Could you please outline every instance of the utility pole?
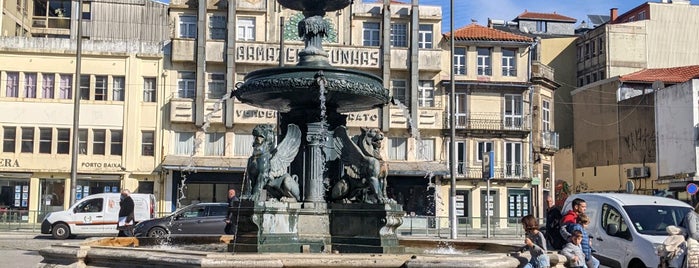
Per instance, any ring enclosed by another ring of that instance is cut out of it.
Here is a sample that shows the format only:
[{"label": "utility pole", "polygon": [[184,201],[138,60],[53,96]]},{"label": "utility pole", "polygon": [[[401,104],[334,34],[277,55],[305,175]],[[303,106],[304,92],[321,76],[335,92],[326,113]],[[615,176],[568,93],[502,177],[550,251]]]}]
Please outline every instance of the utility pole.
[{"label": "utility pole", "polygon": [[79,125],[80,103],[81,98],[80,83],[81,71],[82,37],[82,23],[83,21],[82,16],[83,0],[78,0],[77,25],[76,48],[76,69],[73,83],[74,85],[73,89],[74,95],[72,138],[71,163],[71,181],[70,190],[71,188],[70,205],[72,206],[76,201],[77,175],[77,166],[79,150]]},{"label": "utility pole", "polygon": [[456,107],[455,100],[456,96],[455,92],[454,65],[454,0],[450,0],[450,34],[451,32],[450,41],[450,85],[451,89],[449,101],[450,117],[450,172],[451,179],[450,186],[449,206],[450,234],[450,239],[457,239],[458,231],[456,209],[456,174],[457,176],[456,165],[457,158],[456,155],[456,143],[455,139],[456,135],[456,115],[455,117]]}]

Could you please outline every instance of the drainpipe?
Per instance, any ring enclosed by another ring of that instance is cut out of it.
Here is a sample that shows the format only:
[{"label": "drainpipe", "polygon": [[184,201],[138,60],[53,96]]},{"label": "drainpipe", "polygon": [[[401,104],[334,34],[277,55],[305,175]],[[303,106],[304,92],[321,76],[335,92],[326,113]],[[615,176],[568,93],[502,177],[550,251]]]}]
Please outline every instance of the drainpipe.
[{"label": "drainpipe", "polygon": [[[533,162],[534,156],[533,131],[533,106],[534,86],[531,84],[532,76],[531,72],[532,68],[532,63],[533,59],[532,54],[533,49],[535,49],[537,44],[536,42],[532,42],[529,46],[529,58],[527,66],[527,82],[530,83],[529,90],[529,141],[529,156],[528,173],[531,180],[533,177]],[[537,198],[535,203],[536,209],[534,210],[539,216],[541,215],[540,211],[541,205],[540,206],[541,199],[540,197],[541,187],[536,187],[536,196]]]}]

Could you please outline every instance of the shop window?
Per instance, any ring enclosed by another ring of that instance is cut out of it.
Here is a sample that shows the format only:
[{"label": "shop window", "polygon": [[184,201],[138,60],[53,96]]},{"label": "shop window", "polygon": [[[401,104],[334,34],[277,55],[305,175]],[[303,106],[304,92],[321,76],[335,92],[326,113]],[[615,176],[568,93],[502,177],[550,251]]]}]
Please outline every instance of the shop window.
[{"label": "shop window", "polygon": [[[485,227],[487,220],[486,220],[488,216],[493,217],[497,217],[499,214],[498,207],[499,201],[498,203],[497,191],[491,190],[489,193],[485,190],[481,190],[481,226]],[[495,220],[491,220],[491,224],[498,222]]]},{"label": "shop window", "polygon": [[120,184],[119,180],[88,180],[78,179],[76,187],[76,200],[79,200],[91,194],[102,193],[120,193]]},{"label": "shop window", "polygon": [[110,136],[111,134],[110,143],[110,155],[122,155],[123,139],[121,130],[110,130]]},{"label": "shop window", "polygon": [[18,221],[25,222],[29,219],[26,219],[27,215],[19,213],[17,210],[24,210],[28,209],[29,197],[29,179],[18,179],[0,179],[0,210],[10,210],[9,213],[4,215],[0,212],[0,217],[7,217],[9,221]]},{"label": "shop window", "polygon": [[40,188],[39,190],[41,198],[39,206],[39,219],[43,219],[46,214],[51,212],[58,211],[62,211],[64,206],[65,198],[64,192],[65,192],[65,179],[40,179]]},{"label": "shop window", "polygon": [[34,131],[35,131],[33,127],[22,127],[21,129],[22,133],[21,144],[21,152],[24,153],[33,153],[34,145]]},{"label": "shop window", "polygon": [[518,223],[523,216],[529,215],[530,211],[529,209],[530,205],[530,190],[522,190],[508,189],[508,223],[513,225]]}]

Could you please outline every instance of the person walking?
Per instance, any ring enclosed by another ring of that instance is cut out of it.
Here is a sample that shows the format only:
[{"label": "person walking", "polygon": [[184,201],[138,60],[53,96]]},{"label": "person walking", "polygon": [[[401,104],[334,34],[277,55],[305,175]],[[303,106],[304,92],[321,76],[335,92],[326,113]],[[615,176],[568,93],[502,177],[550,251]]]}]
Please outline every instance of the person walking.
[{"label": "person walking", "polygon": [[130,196],[131,192],[127,189],[123,189],[121,193],[120,200],[120,209],[118,215],[118,222],[117,229],[119,230],[118,237],[122,237],[133,236],[134,216],[134,201]]},{"label": "person walking", "polygon": [[229,209],[227,217],[225,221],[226,225],[224,230],[226,234],[236,234],[237,229],[237,225],[236,220],[234,217],[234,211],[232,208],[236,207],[239,203],[240,199],[236,196],[236,192],[235,189],[229,189],[228,194],[228,203]]}]

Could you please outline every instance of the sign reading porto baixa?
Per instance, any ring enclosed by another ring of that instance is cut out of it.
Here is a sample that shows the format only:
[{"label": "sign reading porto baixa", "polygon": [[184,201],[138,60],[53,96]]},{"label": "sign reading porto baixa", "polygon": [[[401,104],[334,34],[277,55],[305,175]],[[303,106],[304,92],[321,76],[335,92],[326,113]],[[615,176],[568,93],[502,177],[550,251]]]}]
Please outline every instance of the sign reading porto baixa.
[{"label": "sign reading porto baixa", "polygon": [[[333,66],[342,67],[379,68],[380,58],[380,52],[378,48],[344,47],[326,47],[330,62]],[[255,43],[238,43],[236,46],[236,62],[249,63],[260,63],[279,64],[280,48],[278,45]],[[284,60],[285,64],[295,65],[298,62],[297,53],[304,48],[301,46],[292,46],[284,46]]]}]

